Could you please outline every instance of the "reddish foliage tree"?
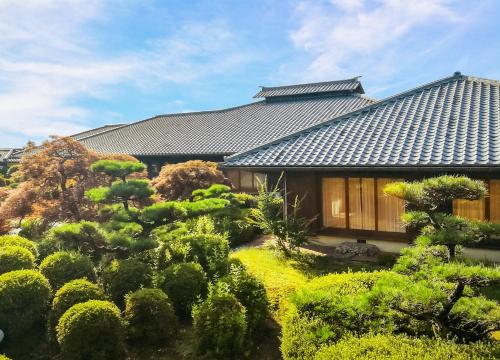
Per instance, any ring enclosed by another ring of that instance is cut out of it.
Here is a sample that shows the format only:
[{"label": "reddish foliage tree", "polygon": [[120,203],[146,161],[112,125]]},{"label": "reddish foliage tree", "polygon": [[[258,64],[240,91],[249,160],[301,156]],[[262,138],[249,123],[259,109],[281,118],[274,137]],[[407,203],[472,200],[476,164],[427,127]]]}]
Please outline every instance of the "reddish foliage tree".
[{"label": "reddish foliage tree", "polygon": [[29,182],[24,182],[15,189],[11,191],[5,201],[1,203],[0,210],[0,219],[18,219],[20,224],[23,219],[31,213],[33,209],[33,205],[36,198],[36,193],[31,183]]},{"label": "reddish foliage tree", "polygon": [[[96,206],[84,196],[85,191],[91,188],[109,184],[111,180],[108,176],[91,172],[90,165],[94,162],[101,159],[124,159],[132,161],[138,160],[128,155],[120,155],[112,154],[100,155],[87,149],[79,142],[69,137],[55,137],[35,149],[32,145],[27,148],[16,173],[21,183],[20,188],[29,189],[29,197],[25,194],[23,200],[31,201],[30,212],[22,217],[30,215],[42,217],[48,221],[55,221],[93,219],[96,213]],[[3,211],[11,218],[16,214],[8,208],[12,206],[3,204],[19,202],[22,196],[14,190],[4,201],[2,205]]]},{"label": "reddish foliage tree", "polygon": [[152,180],[152,185],[161,196],[167,200],[172,200],[185,199],[190,197],[193,190],[207,188],[214,184],[221,184],[225,183],[225,178],[223,173],[217,169],[217,163],[213,162],[207,162],[199,160],[192,160],[183,163],[173,164],[169,164],[162,167],[160,174],[156,178]]}]

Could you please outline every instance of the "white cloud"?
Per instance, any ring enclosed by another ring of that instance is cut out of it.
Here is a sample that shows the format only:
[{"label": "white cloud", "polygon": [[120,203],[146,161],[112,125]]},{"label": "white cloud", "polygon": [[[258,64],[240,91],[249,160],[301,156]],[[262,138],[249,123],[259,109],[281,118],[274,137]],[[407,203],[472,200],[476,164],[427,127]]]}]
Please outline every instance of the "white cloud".
[{"label": "white cloud", "polygon": [[321,3],[301,2],[297,8],[297,15],[301,24],[291,35],[291,39],[294,45],[311,56],[311,60],[308,66],[308,76],[313,79],[324,79],[328,77],[338,77],[356,75],[348,73],[353,69],[352,64],[357,64],[358,71],[366,69],[368,63],[373,73],[378,65],[373,63],[374,56],[386,64],[379,69],[382,73],[390,70],[390,66],[398,63],[389,63],[395,51],[401,48],[410,39],[413,32],[436,23],[440,24],[461,21],[461,17],[453,10],[452,2],[445,0],[381,0],[375,1],[353,0],[346,1],[340,0],[331,0],[330,3]]},{"label": "white cloud", "polygon": [[99,116],[108,115],[106,111],[99,113],[83,106],[79,101],[83,98],[107,99],[113,95],[113,91],[124,85],[130,85],[145,90],[171,83],[187,82],[212,74],[219,74],[249,60],[236,48],[234,36],[223,24],[217,22],[184,24],[178,32],[162,38],[149,40],[140,50],[132,51],[127,50],[103,53],[101,40],[89,30],[95,24],[106,24],[113,9],[113,2],[101,0],[37,0],[29,1],[5,0],[0,2],[0,147],[20,145],[19,139],[31,139],[40,140],[51,134],[67,134],[76,133],[89,127],[89,122]]}]

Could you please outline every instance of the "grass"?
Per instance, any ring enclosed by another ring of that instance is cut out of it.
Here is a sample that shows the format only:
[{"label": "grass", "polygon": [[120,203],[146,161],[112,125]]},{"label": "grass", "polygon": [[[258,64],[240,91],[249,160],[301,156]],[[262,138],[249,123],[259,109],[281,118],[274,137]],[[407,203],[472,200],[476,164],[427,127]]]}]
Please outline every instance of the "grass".
[{"label": "grass", "polygon": [[304,253],[292,259],[284,259],[272,250],[264,248],[243,248],[232,253],[231,257],[239,260],[247,267],[248,271],[259,279],[264,283],[271,305],[271,309],[275,312],[279,309],[282,302],[286,300],[287,296],[306,284],[313,278],[331,273],[341,273],[351,271],[372,271],[387,268],[376,263],[358,262],[341,262],[331,257],[312,254]]}]

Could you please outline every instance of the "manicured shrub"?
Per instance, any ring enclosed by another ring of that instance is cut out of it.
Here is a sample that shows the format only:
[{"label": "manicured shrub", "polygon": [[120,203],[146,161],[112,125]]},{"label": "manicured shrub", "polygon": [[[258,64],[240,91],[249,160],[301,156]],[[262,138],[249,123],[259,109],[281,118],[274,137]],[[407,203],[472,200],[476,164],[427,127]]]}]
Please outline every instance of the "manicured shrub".
[{"label": "manicured shrub", "polygon": [[36,257],[38,255],[36,243],[18,235],[2,235],[4,236],[0,236],[0,247],[9,246],[19,246],[24,248],[28,250]]},{"label": "manicured shrub", "polygon": [[47,230],[49,225],[47,221],[42,218],[29,218],[31,219],[26,219],[21,222],[21,227],[19,235],[28,239],[37,241],[42,238],[43,234]]},{"label": "manicured shrub", "polygon": [[176,330],[177,324],[177,319],[175,315],[174,309],[167,295],[161,289],[148,289],[144,288],[126,296],[125,317],[127,324],[127,338],[133,343],[151,345],[160,347],[168,342]]},{"label": "manicured shrub", "polygon": [[247,332],[249,336],[256,337],[261,329],[268,314],[269,303],[264,285],[258,280],[247,272],[246,271],[243,266],[232,265],[228,276],[222,278],[220,282],[226,284],[230,293],[234,295],[241,304],[245,307],[247,323]]},{"label": "manicured shrub", "polygon": [[0,275],[0,327],[5,333],[5,341],[10,342],[25,336],[38,325],[42,323],[48,309],[51,290],[48,280],[39,272],[32,270],[19,270]]},{"label": "manicured shrub", "polygon": [[40,249],[40,254],[42,258],[57,250],[79,250],[84,249],[85,253],[97,259],[99,255],[100,248],[106,244],[106,236],[97,223],[86,221],[82,221],[77,223],[70,223],[64,224],[51,228],[44,237],[41,243],[44,253]]},{"label": "manicured shrub", "polygon": [[392,331],[392,319],[387,315],[378,313],[376,308],[371,306],[366,297],[369,290],[385,272],[365,273],[359,272],[357,273],[333,274],[315,279],[295,292],[282,309],[282,338],[281,349],[284,359],[312,359],[319,348],[337,341],[344,336],[351,333],[362,334],[375,330],[382,332],[387,331]]},{"label": "manicured shrub", "polygon": [[219,285],[211,288],[207,299],[200,304],[193,307],[193,314],[194,328],[198,344],[198,352],[216,359],[238,359],[242,357],[245,349],[246,321],[245,309],[238,301],[234,295],[230,294],[227,288]]},{"label": "manicured shrub", "polygon": [[182,263],[170,265],[166,270],[160,272],[156,280],[157,286],[163,290],[172,301],[177,314],[184,317],[190,314],[193,305],[197,299],[206,295],[207,287],[207,280],[206,276],[200,264],[195,263]]},{"label": "manicured shrub", "polygon": [[102,280],[106,291],[111,298],[118,306],[123,307],[124,305],[124,298],[127,293],[136,291],[142,287],[148,287],[151,285],[152,275],[152,270],[148,265],[136,259],[127,259],[125,260],[113,260],[108,266],[104,268],[102,275]]},{"label": "manicured shrub", "polygon": [[31,269],[35,267],[35,258],[31,252],[24,248],[19,246],[7,246],[3,247],[0,247],[0,274],[2,274],[10,271],[26,269]]},{"label": "manicured shrub", "polygon": [[56,328],[57,340],[61,349],[61,355],[63,359],[80,360],[125,359],[124,342],[124,325],[120,315],[120,310],[112,303],[105,301],[95,300],[91,300],[86,302],[76,304],[64,313],[60,319]]},{"label": "manicured shrub", "polygon": [[95,281],[96,277],[92,261],[89,257],[76,252],[61,251],[52,254],[45,258],[40,265],[40,270],[48,279],[54,289],[58,289],[66,283],[75,279],[85,278],[91,281]]},{"label": "manicured shrub", "polygon": [[0,360],[12,360],[10,358],[5,355],[1,354],[0,355]]},{"label": "manicured shrub", "polygon": [[500,346],[494,343],[485,343],[457,344],[451,341],[425,338],[411,338],[400,335],[382,335],[370,335],[362,337],[349,337],[319,351],[314,358],[316,360],[326,360],[335,359],[342,360],[359,359],[363,360],[382,359],[392,360],[407,359],[420,359],[424,360],[445,359],[461,360],[478,359],[490,359],[499,358],[500,354]]},{"label": "manicured shrub", "polygon": [[49,331],[52,335],[60,318],[69,308],[78,303],[82,303],[91,300],[105,300],[106,298],[103,290],[97,285],[85,279],[77,279],[68,282],[61,287],[56,293],[53,300],[51,310],[49,316]]},{"label": "manicured shrub", "polygon": [[171,258],[172,262],[196,262],[200,264],[209,278],[223,275],[227,272],[228,264],[229,244],[225,236],[214,234],[207,234],[198,233],[187,235],[174,239],[168,243],[167,250]]}]

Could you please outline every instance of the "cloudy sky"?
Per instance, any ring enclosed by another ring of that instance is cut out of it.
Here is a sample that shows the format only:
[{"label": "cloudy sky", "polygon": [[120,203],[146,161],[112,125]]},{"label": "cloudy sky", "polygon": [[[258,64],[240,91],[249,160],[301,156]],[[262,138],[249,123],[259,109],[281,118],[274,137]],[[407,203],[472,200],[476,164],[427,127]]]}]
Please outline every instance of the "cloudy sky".
[{"label": "cloudy sky", "polygon": [[336,0],[324,1],[250,0],[163,1],[145,0],[0,0],[0,147],[21,146],[29,140],[40,141],[50,134],[67,135],[104,124],[129,122],[164,113],[216,109],[250,102],[259,85],[269,86],[302,82],[335,80],[360,75],[366,91],[371,96],[379,98],[449,75],[458,70],[465,74],[500,79],[500,35],[498,29],[500,1],[406,0]]}]

